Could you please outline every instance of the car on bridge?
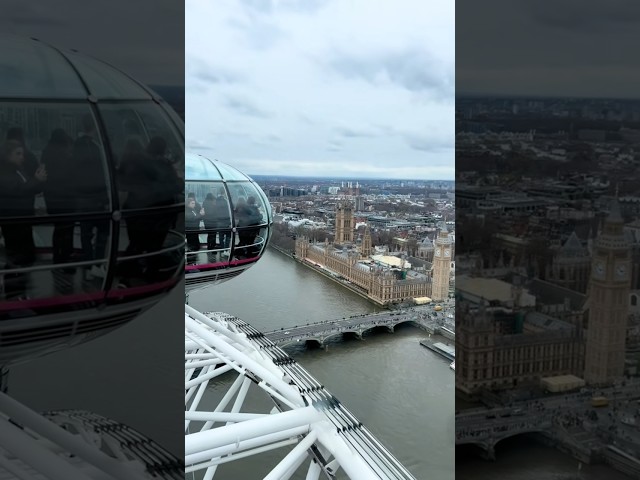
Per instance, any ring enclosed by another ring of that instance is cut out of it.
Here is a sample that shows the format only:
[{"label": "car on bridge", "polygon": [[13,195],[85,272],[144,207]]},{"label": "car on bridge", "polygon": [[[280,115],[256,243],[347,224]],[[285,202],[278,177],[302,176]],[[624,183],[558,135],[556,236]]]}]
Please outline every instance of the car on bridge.
[{"label": "car on bridge", "polygon": [[603,396],[597,396],[599,397],[594,397],[591,399],[591,403],[592,407],[596,407],[596,408],[600,407],[604,407],[608,405],[609,403],[608,398]]}]

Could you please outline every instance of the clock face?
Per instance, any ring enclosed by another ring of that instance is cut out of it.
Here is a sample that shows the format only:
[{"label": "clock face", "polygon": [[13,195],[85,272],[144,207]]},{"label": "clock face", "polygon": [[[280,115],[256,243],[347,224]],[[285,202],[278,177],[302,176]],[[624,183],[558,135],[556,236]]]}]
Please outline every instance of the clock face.
[{"label": "clock face", "polygon": [[446,249],[444,252],[445,257],[449,257],[450,255],[450,250]]},{"label": "clock face", "polygon": [[616,274],[617,278],[622,279],[626,278],[627,268],[626,264],[620,264],[616,266]]},{"label": "clock face", "polygon": [[598,261],[595,265],[595,274],[600,277],[602,277],[604,274],[605,269],[604,264],[602,261]]},{"label": "clock face", "polygon": [[441,255],[441,251],[440,248],[437,248],[435,251],[435,255],[439,257]]}]

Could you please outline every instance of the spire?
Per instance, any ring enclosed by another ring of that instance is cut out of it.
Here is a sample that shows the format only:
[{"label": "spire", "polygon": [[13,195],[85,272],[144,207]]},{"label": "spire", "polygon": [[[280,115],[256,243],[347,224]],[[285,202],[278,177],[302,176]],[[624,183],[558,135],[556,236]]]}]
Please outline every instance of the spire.
[{"label": "spire", "polygon": [[[623,223],[623,219],[620,210],[620,206],[618,200],[617,192],[616,191],[616,195],[611,203],[608,217],[606,219],[606,223],[611,224],[618,223]],[[616,189],[617,190],[617,186]]]},{"label": "spire", "polygon": [[584,250],[582,243],[574,230],[568,238],[567,240],[561,248],[561,251],[567,254],[574,254],[583,252]]}]

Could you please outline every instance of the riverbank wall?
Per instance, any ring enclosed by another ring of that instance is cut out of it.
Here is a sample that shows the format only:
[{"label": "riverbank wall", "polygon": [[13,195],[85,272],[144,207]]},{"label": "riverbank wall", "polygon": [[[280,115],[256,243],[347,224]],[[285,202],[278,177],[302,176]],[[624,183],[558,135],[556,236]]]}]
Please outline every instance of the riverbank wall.
[{"label": "riverbank wall", "polygon": [[334,277],[324,270],[300,259],[278,246],[272,245],[268,246],[284,255],[309,268],[356,294],[378,307],[387,309],[388,307],[384,304],[372,298],[365,292],[354,286]]}]

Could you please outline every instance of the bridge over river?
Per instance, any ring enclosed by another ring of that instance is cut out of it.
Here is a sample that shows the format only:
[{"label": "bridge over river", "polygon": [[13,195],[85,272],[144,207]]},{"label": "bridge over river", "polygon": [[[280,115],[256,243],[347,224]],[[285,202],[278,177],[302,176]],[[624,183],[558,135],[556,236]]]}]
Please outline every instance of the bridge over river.
[{"label": "bridge over river", "polygon": [[549,412],[531,411],[514,413],[506,409],[495,409],[491,410],[485,410],[482,414],[456,415],[455,429],[456,433],[455,445],[474,444],[481,448],[489,459],[495,459],[494,449],[497,443],[502,440],[520,434],[549,432],[553,427],[553,415]]},{"label": "bridge over river", "polygon": [[[561,445],[564,450],[570,452],[581,461],[589,463],[594,453],[602,452],[608,443],[595,432],[608,431],[615,422],[615,407],[620,412],[628,410],[628,416],[633,416],[640,394],[640,382],[633,379],[621,385],[547,396],[528,400],[513,401],[509,405],[497,406],[493,408],[478,408],[463,410],[456,414],[455,427],[456,445],[474,444],[484,451],[486,458],[495,459],[495,446],[504,439],[522,434],[534,433],[541,434],[554,444]],[[640,440],[640,434],[634,426],[625,431],[620,430],[615,439],[618,447],[628,443],[637,445]],[[591,404],[592,396],[604,396],[610,399],[610,406],[595,409]],[[640,472],[640,462],[637,458],[636,449],[632,450],[633,466],[626,465],[625,468],[634,468],[634,472]],[[590,418],[585,412],[596,412],[595,418]]]},{"label": "bridge over river", "polygon": [[418,308],[398,311],[388,311],[372,314],[367,314],[291,327],[265,332],[265,336],[275,344],[279,346],[305,341],[314,341],[322,346],[330,338],[347,334],[351,334],[360,339],[364,333],[375,328],[383,328],[392,333],[396,326],[403,323],[411,322],[419,326],[430,326],[434,327],[438,324],[429,311]]}]

